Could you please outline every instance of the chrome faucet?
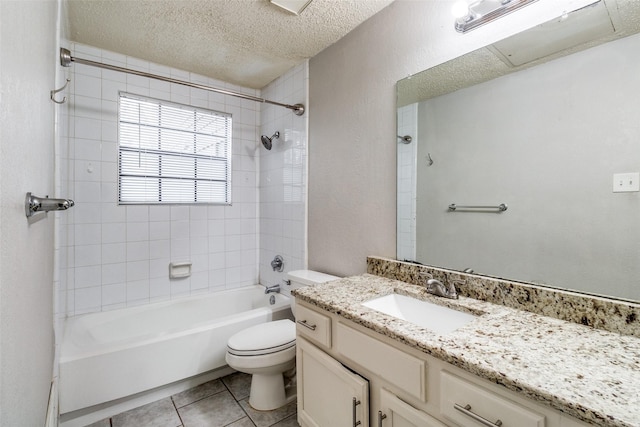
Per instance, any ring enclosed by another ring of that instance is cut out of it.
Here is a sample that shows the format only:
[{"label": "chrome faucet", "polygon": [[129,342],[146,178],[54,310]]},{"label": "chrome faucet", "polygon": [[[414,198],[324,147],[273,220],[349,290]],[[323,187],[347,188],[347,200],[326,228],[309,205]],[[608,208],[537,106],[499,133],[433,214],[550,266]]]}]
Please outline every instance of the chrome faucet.
[{"label": "chrome faucet", "polygon": [[454,282],[451,280],[448,287],[440,281],[436,279],[429,279],[426,283],[426,288],[428,292],[437,296],[453,299],[458,299],[458,294]]},{"label": "chrome faucet", "polygon": [[271,286],[265,286],[265,294],[274,293],[280,293],[280,285],[278,284]]}]

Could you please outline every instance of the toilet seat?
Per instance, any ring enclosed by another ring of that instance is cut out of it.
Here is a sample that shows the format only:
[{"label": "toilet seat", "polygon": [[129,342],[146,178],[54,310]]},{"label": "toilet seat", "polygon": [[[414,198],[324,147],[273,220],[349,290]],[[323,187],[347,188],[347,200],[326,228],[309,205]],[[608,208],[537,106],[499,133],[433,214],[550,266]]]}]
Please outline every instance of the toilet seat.
[{"label": "toilet seat", "polygon": [[228,353],[237,356],[258,356],[267,355],[284,351],[295,346],[295,340],[296,332],[295,323],[288,319],[285,319],[256,325],[243,330],[235,334],[228,340],[227,349]]}]

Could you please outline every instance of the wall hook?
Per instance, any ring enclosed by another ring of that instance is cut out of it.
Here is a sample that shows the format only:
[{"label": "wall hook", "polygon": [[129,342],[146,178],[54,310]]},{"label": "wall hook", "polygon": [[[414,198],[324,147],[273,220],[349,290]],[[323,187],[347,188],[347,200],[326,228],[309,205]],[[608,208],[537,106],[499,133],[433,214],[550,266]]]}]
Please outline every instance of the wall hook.
[{"label": "wall hook", "polygon": [[66,95],[61,101],[57,101],[54,97],[54,95],[64,90],[67,86],[71,80],[67,78],[65,83],[64,86],[59,89],[50,91],[50,97],[52,101],[58,104],[63,104],[66,100]]},{"label": "wall hook", "polygon": [[427,153],[427,158],[428,166],[434,165],[433,164],[434,162],[432,158],[431,157],[430,153]]}]

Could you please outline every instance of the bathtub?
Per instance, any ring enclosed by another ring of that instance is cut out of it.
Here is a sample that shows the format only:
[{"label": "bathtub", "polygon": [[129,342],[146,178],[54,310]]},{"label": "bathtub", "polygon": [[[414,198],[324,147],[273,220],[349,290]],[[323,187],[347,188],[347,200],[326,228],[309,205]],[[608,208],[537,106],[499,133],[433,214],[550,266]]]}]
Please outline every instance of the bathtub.
[{"label": "bathtub", "polygon": [[[256,285],[209,294],[135,307],[72,317],[67,319],[60,352],[59,387],[59,407],[62,414],[129,396],[225,366],[226,342],[231,335],[252,325],[291,317],[289,297],[278,294],[266,294],[263,286]],[[271,295],[275,296],[275,304],[270,304]]]}]

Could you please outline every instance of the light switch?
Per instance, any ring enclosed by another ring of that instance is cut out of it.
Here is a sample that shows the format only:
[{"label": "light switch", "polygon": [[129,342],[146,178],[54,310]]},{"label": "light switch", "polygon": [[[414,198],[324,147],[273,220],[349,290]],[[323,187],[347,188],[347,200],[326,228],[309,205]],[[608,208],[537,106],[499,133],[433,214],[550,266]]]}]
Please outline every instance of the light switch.
[{"label": "light switch", "polygon": [[640,191],[640,173],[618,173],[613,175],[613,192],[636,192]]}]

